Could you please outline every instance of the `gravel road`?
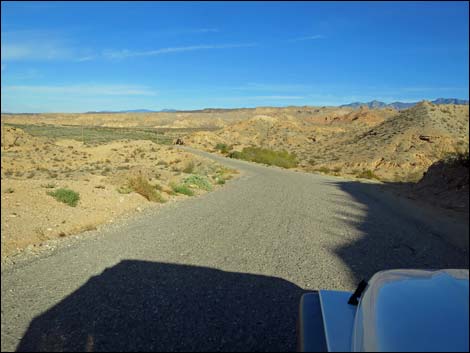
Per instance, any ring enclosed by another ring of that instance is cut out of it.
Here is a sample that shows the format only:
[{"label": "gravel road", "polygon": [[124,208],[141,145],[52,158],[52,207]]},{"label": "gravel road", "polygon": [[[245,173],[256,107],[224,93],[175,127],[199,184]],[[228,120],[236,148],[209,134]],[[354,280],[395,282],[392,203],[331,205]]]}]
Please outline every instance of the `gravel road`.
[{"label": "gravel road", "polygon": [[128,221],[113,225],[51,253],[26,262],[2,268],[1,333],[1,350],[130,351],[292,351],[296,349],[296,323],[298,302],[302,294],[313,289],[353,290],[359,281],[380,270],[394,268],[468,268],[468,226],[418,209],[407,201],[394,198],[377,185],[262,166],[196,152],[239,170],[242,175],[217,191],[153,209]]}]

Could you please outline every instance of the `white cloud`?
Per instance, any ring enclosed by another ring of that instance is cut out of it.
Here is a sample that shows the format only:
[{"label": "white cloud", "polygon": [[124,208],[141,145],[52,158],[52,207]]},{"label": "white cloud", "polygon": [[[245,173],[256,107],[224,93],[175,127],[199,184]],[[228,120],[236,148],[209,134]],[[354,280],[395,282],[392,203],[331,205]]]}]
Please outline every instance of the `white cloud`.
[{"label": "white cloud", "polygon": [[153,56],[164,54],[180,52],[184,52],[200,50],[209,49],[221,49],[232,48],[249,47],[253,47],[257,45],[256,43],[245,43],[241,44],[230,44],[208,45],[197,45],[181,47],[172,47],[146,51],[130,51],[126,49],[118,51],[103,51],[103,57],[110,59],[122,59],[130,57]]},{"label": "white cloud", "polygon": [[[132,50],[110,50],[99,53],[84,48],[80,48],[74,45],[70,38],[61,33],[37,30],[30,30],[26,31],[5,31],[1,33],[1,61],[37,61],[66,60],[78,62],[85,62],[101,58],[108,59],[122,59],[132,57],[155,56],[164,54],[202,50],[250,47],[256,46],[256,43],[214,44],[193,45],[178,47],[170,47],[144,51]],[[186,33],[203,33],[218,32],[218,28],[197,28],[185,30]]]},{"label": "white cloud", "polygon": [[77,55],[77,50],[73,49],[65,40],[55,33],[43,31],[15,31],[11,32],[1,32],[1,60],[6,61],[51,60],[70,59]]},{"label": "white cloud", "polygon": [[53,95],[58,94],[62,95],[67,94],[71,94],[79,96],[154,96],[158,93],[145,86],[131,85],[107,85],[85,84],[81,84],[79,85],[63,85],[59,86],[47,85],[14,85],[2,87],[2,91],[6,94],[12,93],[42,95]]},{"label": "white cloud", "polygon": [[22,80],[28,80],[42,78],[43,76],[39,71],[33,68],[26,68],[19,72],[9,72],[8,74],[8,78],[11,83],[11,81]]},{"label": "white cloud", "polygon": [[88,55],[90,56],[85,56],[76,58],[75,61],[79,62],[90,61],[96,58],[96,56],[92,55]]},{"label": "white cloud", "polygon": [[320,34],[316,34],[318,35],[313,35],[309,36],[301,37],[289,40],[292,42],[301,41],[311,40],[322,39],[326,38],[325,37],[325,36]]}]

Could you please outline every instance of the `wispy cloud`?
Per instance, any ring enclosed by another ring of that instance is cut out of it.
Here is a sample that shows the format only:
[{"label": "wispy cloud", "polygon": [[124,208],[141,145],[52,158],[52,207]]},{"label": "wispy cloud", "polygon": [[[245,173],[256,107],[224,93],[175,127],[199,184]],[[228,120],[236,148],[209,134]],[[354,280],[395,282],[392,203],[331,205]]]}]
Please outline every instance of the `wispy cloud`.
[{"label": "wispy cloud", "polygon": [[[24,69],[23,69],[19,72],[10,72],[6,75],[9,82],[16,81],[26,80],[30,80],[42,78],[44,77],[39,71],[33,68],[26,68]],[[3,63],[2,66],[3,68]]]},{"label": "wispy cloud", "polygon": [[38,42],[30,42],[14,44],[4,43],[2,41],[1,50],[1,60],[9,61],[12,60],[48,60],[63,59],[72,57],[72,54],[70,50],[57,44],[52,41],[42,41]]},{"label": "wispy cloud", "polygon": [[226,49],[230,48],[253,47],[258,45],[255,43],[242,43],[240,44],[229,44],[207,45],[198,45],[179,47],[172,47],[146,51],[141,51],[119,50],[120,51],[109,50],[102,53],[103,57],[110,59],[122,59],[131,57],[154,56],[165,54],[181,52],[185,52],[201,50],[214,49]]},{"label": "wispy cloud", "polygon": [[76,58],[75,61],[80,62],[90,61],[96,59],[96,56],[94,55],[88,55],[90,56],[85,56]]},{"label": "wispy cloud", "polygon": [[291,42],[304,41],[311,40],[324,39],[325,37],[326,36],[319,34],[314,35],[301,37],[300,37],[289,40]]},{"label": "wispy cloud", "polygon": [[157,92],[145,86],[131,85],[81,84],[76,85],[14,85],[2,87],[2,91],[6,94],[12,93],[42,95],[71,94],[79,96],[153,96],[157,95]]},{"label": "wispy cloud", "polygon": [[89,51],[74,47],[71,41],[61,34],[56,32],[39,30],[35,31],[30,30],[26,31],[7,31],[1,32],[1,61],[38,61],[61,60],[73,60],[78,57],[83,57],[90,55]]}]

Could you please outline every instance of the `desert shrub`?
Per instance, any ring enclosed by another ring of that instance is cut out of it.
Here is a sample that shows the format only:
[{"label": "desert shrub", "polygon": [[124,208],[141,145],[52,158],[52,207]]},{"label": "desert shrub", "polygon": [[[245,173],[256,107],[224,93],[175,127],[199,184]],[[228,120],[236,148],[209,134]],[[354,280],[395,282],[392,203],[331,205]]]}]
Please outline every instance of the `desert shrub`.
[{"label": "desert shrub", "polygon": [[220,185],[225,184],[226,181],[231,179],[233,176],[232,174],[236,172],[237,171],[228,168],[222,167],[220,168],[218,168],[215,174],[215,175],[212,176],[212,178],[216,184]]},{"label": "desert shrub", "polygon": [[108,166],[106,166],[101,173],[101,175],[105,176],[106,175],[110,172],[111,172],[112,169]]},{"label": "desert shrub", "polygon": [[323,166],[318,169],[316,170],[323,173],[329,173],[332,171],[327,167]]},{"label": "desert shrub", "polygon": [[357,178],[371,179],[375,179],[379,180],[380,179],[373,171],[369,170],[363,170],[355,176],[359,177]]},{"label": "desert shrub", "polygon": [[12,188],[7,188],[5,191],[5,193],[14,193],[14,189]]},{"label": "desert shrub", "polygon": [[230,153],[229,156],[231,158],[241,159],[269,165],[274,165],[285,168],[292,168],[297,166],[298,162],[295,154],[291,154],[286,151],[279,151],[268,149],[256,147],[245,147],[241,152],[235,151]]},{"label": "desert shrub", "polygon": [[208,191],[212,190],[212,186],[208,179],[202,176],[198,175],[191,175],[191,176],[184,179],[183,182],[184,185],[194,185],[200,189],[206,190]]},{"label": "desert shrub", "polygon": [[229,153],[229,149],[227,145],[222,143],[218,143],[217,145],[216,143],[215,149],[221,152],[222,153],[226,154]]},{"label": "desert shrub", "polygon": [[132,192],[133,190],[129,187],[125,185],[118,187],[117,189],[118,193],[123,194],[128,194]]},{"label": "desert shrub", "polygon": [[193,173],[195,167],[195,163],[191,160],[191,161],[187,163],[185,167],[184,167],[182,171],[185,173],[189,174]]},{"label": "desert shrub", "polygon": [[79,193],[76,192],[72,190],[64,188],[61,188],[54,191],[47,192],[47,194],[55,198],[57,201],[65,203],[69,205],[70,206],[75,207],[77,204],[80,198]]},{"label": "desert shrub", "polygon": [[155,187],[150,184],[147,179],[140,175],[139,176],[128,179],[128,184],[127,186],[135,192],[145,197],[147,200],[155,202],[165,202],[165,201],[161,194],[157,191]]},{"label": "desert shrub", "polygon": [[194,195],[194,193],[187,185],[181,184],[177,184],[171,183],[173,184],[170,184],[171,189],[176,193],[185,194],[183,195],[192,196]]}]

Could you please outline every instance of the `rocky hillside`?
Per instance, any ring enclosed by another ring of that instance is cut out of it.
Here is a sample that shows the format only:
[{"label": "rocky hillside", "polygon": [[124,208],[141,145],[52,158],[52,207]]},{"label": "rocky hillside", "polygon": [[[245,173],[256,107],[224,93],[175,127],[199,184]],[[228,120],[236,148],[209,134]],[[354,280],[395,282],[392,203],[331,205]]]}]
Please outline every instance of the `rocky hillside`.
[{"label": "rocky hillside", "polygon": [[344,175],[376,177],[388,181],[418,181],[430,165],[439,160],[447,153],[462,149],[468,144],[469,128],[468,105],[436,105],[425,101],[409,109],[400,111],[391,108],[371,109],[365,107],[355,110],[344,108],[327,108],[266,111],[251,118],[229,124],[220,130],[212,132],[199,132],[188,135],[185,140],[189,145],[213,151],[216,144],[226,144],[234,150],[240,150],[244,147],[256,146],[293,152],[298,156],[301,168],[308,171],[321,171]]},{"label": "rocky hillside", "polygon": [[469,207],[469,161],[467,152],[466,156],[461,155],[456,158],[449,158],[433,163],[420,181],[413,186],[412,193],[416,198],[423,199],[441,207],[458,211],[464,214],[468,217]]},{"label": "rocky hillside", "polygon": [[343,140],[340,144],[334,138],[323,148],[334,152],[337,161],[326,161],[322,164],[326,166],[333,162],[335,168],[342,168],[349,172],[359,169],[371,170],[382,179],[392,181],[417,181],[431,164],[443,158],[446,153],[462,149],[468,142],[469,131],[468,126],[468,107],[455,105],[434,105],[428,102],[423,102],[412,108],[401,112],[392,118],[386,120],[365,132],[352,133],[350,137]]}]

